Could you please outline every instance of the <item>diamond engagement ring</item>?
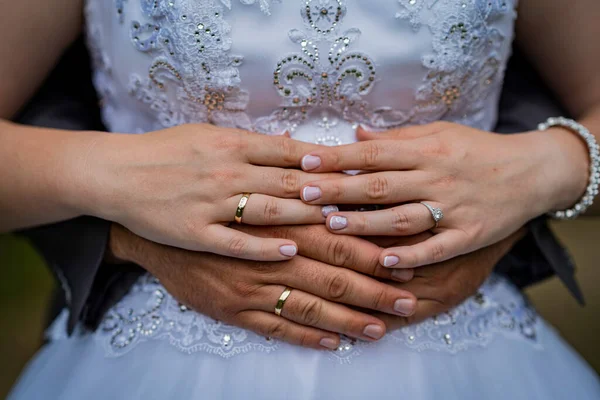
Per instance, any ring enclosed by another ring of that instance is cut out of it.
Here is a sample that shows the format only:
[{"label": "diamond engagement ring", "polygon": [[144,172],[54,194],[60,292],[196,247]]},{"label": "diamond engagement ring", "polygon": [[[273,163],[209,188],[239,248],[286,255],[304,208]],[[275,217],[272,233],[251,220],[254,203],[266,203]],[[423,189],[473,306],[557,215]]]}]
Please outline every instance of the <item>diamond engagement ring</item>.
[{"label": "diamond engagement ring", "polygon": [[432,207],[432,206],[424,202],[419,202],[423,205],[430,211],[433,219],[435,223],[435,228],[437,228],[439,224],[439,222],[443,219],[444,215],[441,209],[439,208]]}]

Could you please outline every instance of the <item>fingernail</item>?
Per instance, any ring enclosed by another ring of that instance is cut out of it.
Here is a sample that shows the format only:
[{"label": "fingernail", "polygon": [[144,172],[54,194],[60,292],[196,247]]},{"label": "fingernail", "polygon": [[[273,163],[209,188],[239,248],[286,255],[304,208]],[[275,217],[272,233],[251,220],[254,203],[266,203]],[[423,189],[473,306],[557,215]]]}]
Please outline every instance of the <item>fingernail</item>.
[{"label": "fingernail", "polygon": [[364,329],[363,333],[364,335],[373,339],[378,340],[382,338],[384,334],[384,330],[381,326],[377,325],[369,325]]},{"label": "fingernail", "polygon": [[387,256],[384,259],[384,263],[382,264],[386,267],[391,267],[397,265],[399,262],[399,258],[396,256]]},{"label": "fingernail", "polygon": [[339,216],[335,216],[330,219],[330,223],[329,224],[331,229],[334,230],[339,230],[343,229],[347,227],[347,218]]},{"label": "fingernail", "polygon": [[408,316],[412,314],[414,310],[414,303],[412,300],[408,299],[398,299],[394,304],[394,310],[399,314],[403,316]]},{"label": "fingernail", "polygon": [[370,127],[364,124],[361,124],[359,125],[361,129],[367,132],[373,132],[373,129]]},{"label": "fingernail", "polygon": [[313,170],[317,168],[321,165],[321,161],[320,157],[316,156],[308,155],[303,157],[301,164],[302,165],[302,169],[308,171]]},{"label": "fingernail", "polygon": [[338,346],[336,341],[334,339],[328,338],[324,338],[320,341],[320,345],[328,349],[333,350],[337,350]]},{"label": "fingernail", "polygon": [[288,257],[294,257],[297,253],[297,247],[292,245],[285,245],[280,247],[280,253],[285,256]]},{"label": "fingernail", "polygon": [[340,209],[336,206],[334,205],[330,205],[328,206],[322,207],[322,213],[323,217],[327,218],[329,214],[333,213],[334,212],[338,212],[339,210]]},{"label": "fingernail", "polygon": [[414,271],[411,269],[396,269],[392,271],[392,276],[393,278],[398,280],[404,282],[408,281],[412,279],[414,275]]},{"label": "fingernail", "polygon": [[316,200],[320,198],[322,194],[320,188],[316,187],[312,187],[308,186],[310,187],[305,187],[303,191],[303,199],[306,201],[312,201]]}]

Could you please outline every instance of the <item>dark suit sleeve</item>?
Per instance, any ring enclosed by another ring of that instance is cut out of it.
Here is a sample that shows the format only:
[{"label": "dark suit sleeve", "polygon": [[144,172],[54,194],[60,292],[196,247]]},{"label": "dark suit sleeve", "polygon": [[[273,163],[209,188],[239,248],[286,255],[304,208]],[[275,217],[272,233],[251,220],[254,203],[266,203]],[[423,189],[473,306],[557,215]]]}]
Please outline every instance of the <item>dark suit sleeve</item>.
[{"label": "dark suit sleeve", "polygon": [[[527,286],[540,281],[556,273],[581,305],[584,303],[583,296],[574,276],[575,268],[572,259],[566,250],[558,241],[548,226],[545,218],[541,217],[529,223],[529,231],[527,235],[500,263],[497,267],[497,271],[505,274],[516,284],[521,287]],[[508,67],[500,105],[498,124],[495,132],[504,133],[514,133],[530,131],[537,129],[537,124],[553,116],[567,115],[553,96],[543,84],[539,77],[526,61],[521,53],[516,49]]]},{"label": "dark suit sleeve", "polygon": [[[139,275],[139,269],[131,266],[104,265],[103,260],[110,228],[110,222],[91,217],[83,217],[23,231],[16,233],[28,238],[33,246],[37,249],[53,272],[59,282],[64,295],[62,303],[70,309],[69,328],[70,333],[78,321],[94,320],[102,308],[104,291],[121,276],[135,272],[135,276]],[[79,40],[64,56],[38,93],[16,119],[23,124],[71,130],[104,130],[100,117],[95,93],[91,83],[90,70],[87,53],[83,40]],[[120,292],[124,292],[128,289],[121,287]]]}]

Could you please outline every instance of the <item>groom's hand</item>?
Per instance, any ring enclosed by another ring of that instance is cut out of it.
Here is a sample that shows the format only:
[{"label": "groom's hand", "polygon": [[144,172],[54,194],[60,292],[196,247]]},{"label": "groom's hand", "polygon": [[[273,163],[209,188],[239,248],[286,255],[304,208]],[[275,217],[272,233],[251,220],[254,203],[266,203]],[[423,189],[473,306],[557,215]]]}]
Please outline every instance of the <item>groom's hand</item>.
[{"label": "groom's hand", "polygon": [[[199,312],[230,324],[248,329],[262,335],[309,347],[335,349],[339,344],[338,333],[365,340],[378,340],[385,334],[385,325],[382,320],[369,314],[375,311],[408,317],[414,310],[416,300],[412,294],[379,281],[362,273],[391,274],[376,263],[381,250],[378,246],[360,239],[347,237],[343,245],[321,239],[316,230],[309,229],[299,236],[319,241],[310,243],[314,249],[306,251],[315,256],[342,265],[354,266],[360,273],[299,255],[288,261],[278,262],[258,262],[236,259],[205,253],[193,252],[153,243],[115,225],[111,231],[110,246],[114,258],[138,264],[157,277],[169,292],[182,303]],[[293,288],[280,316],[274,315],[274,308],[286,285]],[[337,237],[324,230],[327,235]]]},{"label": "groom's hand", "polygon": [[[490,275],[496,265],[525,234],[525,227],[502,241],[490,246],[468,254],[443,262],[414,269],[414,278],[408,283],[390,283],[395,287],[410,291],[418,298],[416,312],[408,317],[397,317],[376,313],[375,315],[385,321],[388,330],[398,329],[404,326],[414,324],[445,312],[449,311],[476,293],[478,289]],[[390,245],[390,238],[381,238],[377,243],[385,247]]]},{"label": "groom's hand", "polygon": [[275,236],[292,240],[299,244],[300,253],[307,257],[331,264],[353,269],[359,272],[395,281],[388,284],[412,292],[418,298],[416,312],[407,318],[377,313],[376,316],[385,322],[389,330],[420,322],[450,310],[472,296],[488,277],[502,257],[507,254],[514,245],[526,233],[524,228],[503,241],[469,254],[440,263],[413,269],[400,269],[389,271],[379,265],[378,258],[382,248],[412,245],[423,241],[431,237],[433,233],[427,232],[413,236],[368,238],[373,242],[371,246],[365,244],[365,240],[350,236],[332,235],[323,225],[309,226],[279,227],[242,227],[249,233],[259,236]]}]

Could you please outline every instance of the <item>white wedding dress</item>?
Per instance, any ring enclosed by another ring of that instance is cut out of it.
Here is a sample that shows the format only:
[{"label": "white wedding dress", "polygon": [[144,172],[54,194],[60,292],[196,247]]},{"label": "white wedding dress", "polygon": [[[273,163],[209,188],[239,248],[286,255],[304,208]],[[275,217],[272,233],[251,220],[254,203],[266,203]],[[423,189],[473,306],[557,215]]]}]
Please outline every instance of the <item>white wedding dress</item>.
[{"label": "white wedding dress", "polygon": [[[275,135],[289,131],[294,138],[332,146],[354,141],[358,124],[378,130],[445,119],[489,131],[494,127],[505,66],[510,52],[517,6],[514,0],[86,0],[87,33],[95,67],[95,84],[101,96],[105,121],[111,132],[142,133],[185,123],[205,122]],[[65,333],[66,314],[56,320],[49,332],[50,340],[28,366],[9,399],[526,399],[600,399],[599,378],[533,310],[521,293],[502,277],[492,276],[476,295],[450,312],[411,327],[391,332],[380,342],[371,344],[345,339],[336,352],[310,350],[267,339],[242,329],[228,326],[183,307],[152,277],[145,275],[119,304],[109,311],[97,333],[81,332],[69,338]]]}]

